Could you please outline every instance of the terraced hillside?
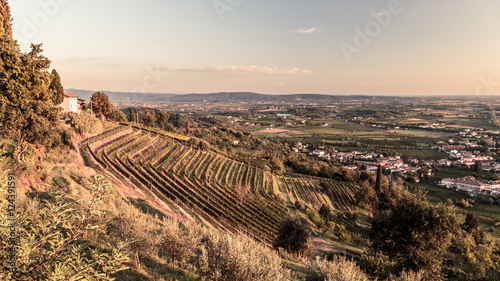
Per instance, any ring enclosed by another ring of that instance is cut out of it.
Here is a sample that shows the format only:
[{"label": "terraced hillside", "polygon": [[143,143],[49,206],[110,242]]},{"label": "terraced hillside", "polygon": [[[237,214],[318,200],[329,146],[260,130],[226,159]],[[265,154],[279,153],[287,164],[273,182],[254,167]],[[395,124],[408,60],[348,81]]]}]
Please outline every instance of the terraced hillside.
[{"label": "terraced hillside", "polygon": [[125,184],[129,184],[148,193],[153,193],[173,210],[186,213],[200,222],[233,233],[244,232],[263,242],[269,243],[274,239],[280,222],[288,212],[287,205],[299,199],[312,206],[318,207],[326,203],[340,210],[349,210],[355,208],[355,203],[352,195],[355,185],[324,179],[305,177],[279,177],[247,164],[239,162],[215,151],[206,151],[184,144],[188,138],[181,136],[142,129],[138,127],[121,126],[91,138],[82,144],[82,152],[88,164],[111,174]]}]

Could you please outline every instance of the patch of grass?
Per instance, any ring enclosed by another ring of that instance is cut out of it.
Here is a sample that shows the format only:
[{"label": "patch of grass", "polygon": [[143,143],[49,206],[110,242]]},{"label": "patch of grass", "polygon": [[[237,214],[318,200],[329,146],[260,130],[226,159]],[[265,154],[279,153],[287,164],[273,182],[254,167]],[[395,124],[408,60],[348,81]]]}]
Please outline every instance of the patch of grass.
[{"label": "patch of grass", "polygon": [[155,215],[160,219],[162,219],[166,217],[164,213],[153,207],[146,201],[144,199],[136,198],[129,198],[130,201],[132,205],[133,205],[144,213],[147,214]]},{"label": "patch of grass", "polygon": [[296,263],[289,261],[284,260],[283,262],[283,266],[286,268],[290,269],[292,272],[292,279],[290,280],[304,280],[309,272],[309,270],[306,266]]},{"label": "patch of grass", "polygon": [[469,176],[473,174],[473,171],[469,169],[465,168],[455,167],[440,167],[436,170],[433,170],[434,175],[433,178],[440,180],[444,178],[457,178]]},{"label": "patch of grass", "polygon": [[143,256],[139,259],[141,260],[141,264],[146,270],[150,271],[155,275],[163,277],[166,280],[189,281],[194,281],[199,279],[195,274],[186,270],[174,267],[146,256]]}]

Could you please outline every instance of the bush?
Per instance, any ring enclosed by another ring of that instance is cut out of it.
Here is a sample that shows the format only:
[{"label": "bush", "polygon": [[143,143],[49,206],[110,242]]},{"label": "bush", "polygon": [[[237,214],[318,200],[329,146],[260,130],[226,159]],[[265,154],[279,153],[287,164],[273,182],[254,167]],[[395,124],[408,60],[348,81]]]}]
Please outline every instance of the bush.
[{"label": "bush", "polygon": [[311,267],[306,277],[306,281],[368,281],[369,279],[367,275],[353,262],[348,260],[344,257],[334,257],[333,261],[322,260],[317,257],[315,261],[312,262]]},{"label": "bush", "polygon": [[294,205],[295,205],[296,209],[302,212],[304,212],[306,209],[305,203],[302,201],[301,200],[297,200]]},{"label": "bush", "polygon": [[83,112],[78,114],[79,113],[72,112],[68,113],[68,118],[71,125],[75,130],[80,135],[85,137],[89,135],[102,133],[103,127],[102,121],[86,111]]},{"label": "bush", "polygon": [[424,281],[424,275],[423,271],[416,272],[410,271],[411,272],[402,271],[398,277],[391,275],[390,279],[387,280],[391,281]]},{"label": "bush", "polygon": [[118,109],[114,108],[111,113],[107,116],[108,120],[116,122],[127,122],[127,118],[124,112]]},{"label": "bush", "polygon": [[192,254],[192,251],[197,245],[199,235],[196,234],[198,228],[194,227],[186,228],[182,228],[178,221],[167,219],[164,222],[161,228],[161,232],[159,240],[159,256],[166,257],[173,265],[185,263]]},{"label": "bush", "polygon": [[317,210],[312,209],[308,209],[306,212],[309,218],[318,228],[318,229],[322,229],[324,225],[325,224],[323,219],[320,215]]},{"label": "bush", "polygon": [[371,276],[379,278],[385,281],[389,276],[392,270],[393,265],[389,261],[384,258],[380,256],[366,255],[362,255],[358,263],[361,268],[367,273]]},{"label": "bush", "polygon": [[332,214],[332,210],[329,204],[323,203],[321,207],[318,212],[321,216],[322,217],[326,220],[331,220]]},{"label": "bush", "polygon": [[[92,222],[100,215],[96,208],[96,203],[101,202],[107,182],[103,179],[92,177],[93,198],[78,205],[72,200],[63,195],[51,192],[46,194],[46,199],[41,204],[35,200],[26,199],[18,204],[18,213],[16,217],[17,249],[17,255],[14,264],[18,267],[14,269],[8,259],[0,259],[0,269],[2,280],[113,280],[109,275],[127,268],[122,265],[129,260],[124,249],[125,243],[108,243],[101,245],[91,245],[89,239],[84,238],[91,234],[97,232],[100,226]],[[4,227],[0,229],[0,249],[9,249],[10,229]],[[0,200],[0,220],[6,226],[9,219],[7,211],[7,200]],[[7,190],[2,186],[0,192],[2,197],[6,196]],[[7,179],[6,176],[0,168],[0,179]]]},{"label": "bush", "polygon": [[290,280],[290,272],[281,265],[281,258],[276,253],[248,237],[242,236],[234,236],[214,231],[210,231],[203,237],[201,251],[196,265],[198,269],[196,273],[204,280],[218,280],[245,281],[250,280],[254,281],[283,280]]},{"label": "bush", "polygon": [[289,252],[304,255],[309,255],[311,252],[310,238],[310,234],[308,228],[307,222],[301,218],[297,217],[289,217],[282,222],[279,229],[277,238],[274,243],[274,248],[282,248]]}]

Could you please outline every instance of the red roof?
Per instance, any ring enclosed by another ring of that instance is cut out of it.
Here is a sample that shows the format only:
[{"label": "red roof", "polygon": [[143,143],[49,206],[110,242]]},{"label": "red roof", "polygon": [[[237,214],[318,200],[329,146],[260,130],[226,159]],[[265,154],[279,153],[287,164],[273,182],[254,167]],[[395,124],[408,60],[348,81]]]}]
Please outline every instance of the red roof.
[{"label": "red roof", "polygon": [[64,96],[70,98],[77,98],[79,97],[70,93],[64,93]]}]

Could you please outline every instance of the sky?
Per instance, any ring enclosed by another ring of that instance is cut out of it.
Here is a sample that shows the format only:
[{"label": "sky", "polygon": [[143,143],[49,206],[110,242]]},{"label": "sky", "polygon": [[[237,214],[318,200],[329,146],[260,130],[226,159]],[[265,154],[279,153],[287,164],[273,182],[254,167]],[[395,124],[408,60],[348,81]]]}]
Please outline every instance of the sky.
[{"label": "sky", "polygon": [[391,95],[404,96],[427,95],[500,95],[500,1],[494,0],[204,0],[10,0],[14,36],[23,52],[29,51],[30,43],[43,43],[44,54],[52,61],[51,67],[58,70],[65,88],[111,91],[156,93],[173,93],[254,92],[266,94],[312,93],[338,95]]}]

